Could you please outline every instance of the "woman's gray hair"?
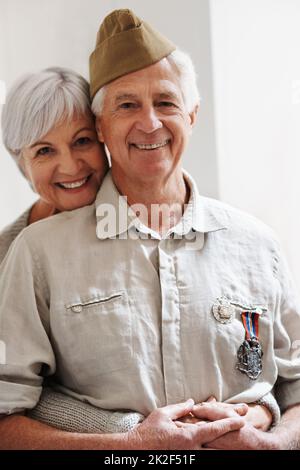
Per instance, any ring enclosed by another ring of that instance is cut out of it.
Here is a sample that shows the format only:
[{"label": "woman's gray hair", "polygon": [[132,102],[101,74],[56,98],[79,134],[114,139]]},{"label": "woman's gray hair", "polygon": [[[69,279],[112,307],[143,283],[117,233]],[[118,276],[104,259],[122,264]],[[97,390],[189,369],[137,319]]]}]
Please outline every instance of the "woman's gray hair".
[{"label": "woman's gray hair", "polygon": [[[192,112],[200,102],[200,96],[197,84],[197,78],[193,62],[188,54],[176,48],[173,52],[166,57],[168,61],[177,72],[180,80],[184,101],[188,112]],[[104,99],[106,91],[106,86],[104,86],[98,90],[92,102],[92,110],[95,115],[101,115],[103,109]]]},{"label": "woman's gray hair", "polygon": [[22,172],[22,168],[18,163],[23,149],[30,146],[40,139],[64,119],[71,118],[75,115],[85,114],[90,108],[89,84],[82,76],[71,70],[58,67],[52,67],[39,72],[26,75],[16,82],[10,90],[6,99],[6,103],[3,107],[1,123],[3,144],[14,158]]}]

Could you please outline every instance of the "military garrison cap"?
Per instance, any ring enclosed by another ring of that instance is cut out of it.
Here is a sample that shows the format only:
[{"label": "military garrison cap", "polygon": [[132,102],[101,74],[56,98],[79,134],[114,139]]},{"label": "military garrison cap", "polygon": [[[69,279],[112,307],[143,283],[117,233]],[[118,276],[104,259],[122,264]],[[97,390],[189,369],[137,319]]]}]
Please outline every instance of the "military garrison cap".
[{"label": "military garrison cap", "polygon": [[97,35],[96,46],[90,57],[90,92],[92,100],[100,88],[117,78],[127,74],[141,69],[151,65],[157,62],[168,55],[177,48],[176,46],[146,22],[140,19],[130,9],[120,9],[112,11],[103,21]]}]

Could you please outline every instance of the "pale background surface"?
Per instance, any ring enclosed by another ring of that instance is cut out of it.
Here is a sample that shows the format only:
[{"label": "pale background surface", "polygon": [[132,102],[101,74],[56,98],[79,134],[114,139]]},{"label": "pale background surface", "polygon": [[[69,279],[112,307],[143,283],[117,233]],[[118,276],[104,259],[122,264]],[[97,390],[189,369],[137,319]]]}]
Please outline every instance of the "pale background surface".
[{"label": "pale background surface", "polygon": [[[297,237],[300,226],[298,214],[300,159],[300,65],[300,0],[188,0],[155,0],[149,1],[133,0],[119,1],[103,0],[0,0],[0,78],[8,88],[15,79],[24,73],[55,65],[70,67],[88,77],[88,55],[93,49],[98,26],[105,15],[115,8],[128,7],[162,31],[180,47],[190,53],[198,72],[202,103],[198,122],[185,161],[185,166],[198,182],[202,194],[218,198],[253,214],[274,228],[282,242],[297,283],[300,288],[300,250]],[[35,197],[0,143],[0,230],[31,204]],[[3,86],[0,81],[0,99]]]}]

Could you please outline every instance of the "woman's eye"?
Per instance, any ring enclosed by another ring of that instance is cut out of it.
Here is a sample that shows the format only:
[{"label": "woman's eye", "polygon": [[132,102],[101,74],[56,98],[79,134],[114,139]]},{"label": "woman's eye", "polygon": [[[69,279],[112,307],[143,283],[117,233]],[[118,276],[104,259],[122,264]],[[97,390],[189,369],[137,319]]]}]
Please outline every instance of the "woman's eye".
[{"label": "woman's eye", "polygon": [[43,147],[39,149],[36,154],[38,156],[42,156],[50,154],[52,151],[53,150],[49,147]]},{"label": "woman's eye", "polygon": [[77,139],[75,143],[75,145],[81,146],[84,145],[89,144],[91,141],[92,140],[88,137],[82,137],[78,139]]}]

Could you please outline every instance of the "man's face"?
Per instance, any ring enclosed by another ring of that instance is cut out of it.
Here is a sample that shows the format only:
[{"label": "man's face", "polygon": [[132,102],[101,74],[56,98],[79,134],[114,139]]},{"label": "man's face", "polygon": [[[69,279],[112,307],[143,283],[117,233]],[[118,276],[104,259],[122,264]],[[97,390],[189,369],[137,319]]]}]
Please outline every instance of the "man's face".
[{"label": "man's face", "polygon": [[97,120],[97,127],[99,140],[106,143],[111,155],[113,176],[119,181],[125,178],[147,183],[152,179],[168,175],[174,171],[180,160],[188,141],[195,119],[196,111],[188,113],[184,103],[178,76],[167,60],[163,59],[159,62],[142,70],[128,74],[110,83],[107,87],[102,114]]}]

